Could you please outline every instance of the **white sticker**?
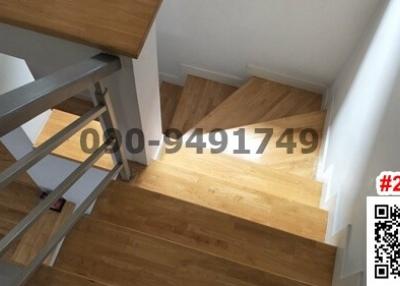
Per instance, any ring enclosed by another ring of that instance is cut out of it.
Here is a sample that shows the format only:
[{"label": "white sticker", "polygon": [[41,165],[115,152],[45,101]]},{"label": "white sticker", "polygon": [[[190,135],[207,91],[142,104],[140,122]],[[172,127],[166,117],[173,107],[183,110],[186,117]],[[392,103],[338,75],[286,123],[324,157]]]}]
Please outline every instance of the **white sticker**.
[{"label": "white sticker", "polygon": [[367,286],[396,286],[400,285],[400,197],[368,197],[367,200]]}]

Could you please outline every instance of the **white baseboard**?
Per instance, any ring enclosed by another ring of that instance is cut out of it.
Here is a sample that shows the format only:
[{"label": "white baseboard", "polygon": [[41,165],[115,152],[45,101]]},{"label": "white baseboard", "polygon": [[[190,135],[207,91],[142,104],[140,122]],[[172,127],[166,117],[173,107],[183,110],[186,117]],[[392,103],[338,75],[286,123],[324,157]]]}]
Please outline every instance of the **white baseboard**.
[{"label": "white baseboard", "polygon": [[54,249],[52,253],[49,255],[47,259],[49,259],[47,266],[52,267],[54,266],[58,256],[60,252],[65,239],[65,238],[61,240]]},{"label": "white baseboard", "polygon": [[326,117],[323,129],[323,136],[321,145],[321,149],[319,159],[317,165],[316,179],[319,181],[326,181],[326,173],[328,170],[327,162],[328,160],[328,153],[331,137],[331,130],[330,126],[332,126],[333,122],[333,114],[332,110],[334,110],[334,98],[330,96],[329,90],[327,90],[324,95],[323,102],[322,110],[326,110]]},{"label": "white baseboard", "polygon": [[307,80],[308,79],[295,78],[292,76],[285,74],[272,71],[265,68],[250,64],[247,67],[247,71],[249,75],[267,79],[274,81],[291,86],[317,93],[322,94],[327,90],[327,86],[324,84]]},{"label": "white baseboard", "polygon": [[166,82],[181,86],[183,86],[185,81],[185,79],[184,77],[180,77],[176,75],[164,72],[160,72],[159,75],[160,83],[162,82]]},{"label": "white baseboard", "polygon": [[[211,80],[238,87],[242,86],[246,82],[247,78],[243,78],[236,75],[229,74],[219,71],[212,70],[188,64],[180,63],[181,71],[179,74],[173,74],[166,72],[160,72],[160,80],[183,86],[186,78],[186,76],[189,74]],[[325,84],[311,81],[306,79],[296,78],[292,76],[269,70],[265,68],[250,64],[247,67],[246,73],[250,76],[255,76],[267,79],[291,86],[322,94],[327,90],[327,86]]]},{"label": "white baseboard", "polygon": [[214,71],[186,64],[182,64],[181,66],[184,74],[187,75],[189,74],[207,79],[234,86],[238,87],[242,86],[245,82],[245,79],[238,77],[234,75],[227,74],[222,72]]},{"label": "white baseboard", "polygon": [[358,272],[360,273],[356,273],[349,276],[336,281],[333,281],[333,286],[363,286],[364,276],[364,272]]},{"label": "white baseboard", "polygon": [[165,146],[165,136],[163,133],[160,140],[161,143],[158,147],[154,157],[153,160],[159,160],[161,159],[164,152]]},{"label": "white baseboard", "polygon": [[335,235],[338,242],[337,246],[337,250],[335,266],[333,281],[332,286],[363,286],[365,283],[364,276],[364,272],[360,271],[353,273],[348,273],[345,265],[347,260],[349,241],[350,243],[350,238],[352,234],[352,225],[349,225],[341,231]]}]

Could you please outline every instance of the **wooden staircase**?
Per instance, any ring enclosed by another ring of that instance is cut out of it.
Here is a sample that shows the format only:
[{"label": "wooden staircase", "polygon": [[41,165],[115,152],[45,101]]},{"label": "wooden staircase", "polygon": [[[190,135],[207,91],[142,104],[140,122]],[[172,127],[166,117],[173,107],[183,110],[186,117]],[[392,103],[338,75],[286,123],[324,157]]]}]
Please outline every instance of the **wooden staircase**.
[{"label": "wooden staircase", "polygon": [[[111,184],[99,199],[92,214],[84,218],[66,239],[54,267],[44,268],[33,278],[29,285],[95,285],[114,286],[137,285],[143,286],[174,285],[240,285],[244,286],[257,285],[331,285],[336,249],[325,242],[328,212],[319,208],[322,185],[314,179],[325,115],[320,109],[322,96],[259,78],[252,78],[240,89],[189,75],[184,89],[164,82],[161,88],[164,133],[169,128],[176,128],[186,133],[195,128],[203,128],[207,132],[220,128],[225,129],[230,140],[235,128],[245,128],[247,140],[256,142],[257,149],[261,139],[254,128],[273,128],[274,134],[264,152],[255,156],[248,154],[237,155],[229,148],[222,154],[213,154],[209,148],[199,155],[193,149],[185,148],[174,154],[163,154],[162,158],[146,167],[131,163],[137,177],[129,183],[118,181]],[[300,140],[302,130],[312,128],[318,135],[318,142],[312,152],[304,154],[298,145],[290,155],[275,146],[287,128],[293,129],[294,140]],[[66,124],[85,108],[76,101],[61,108]],[[80,161],[76,140],[71,140],[59,148],[55,155],[66,157],[66,149],[78,152],[68,159]],[[43,143],[59,122],[51,119],[40,137]],[[91,122],[99,127],[100,122]],[[81,107],[73,108],[74,103]]]}]

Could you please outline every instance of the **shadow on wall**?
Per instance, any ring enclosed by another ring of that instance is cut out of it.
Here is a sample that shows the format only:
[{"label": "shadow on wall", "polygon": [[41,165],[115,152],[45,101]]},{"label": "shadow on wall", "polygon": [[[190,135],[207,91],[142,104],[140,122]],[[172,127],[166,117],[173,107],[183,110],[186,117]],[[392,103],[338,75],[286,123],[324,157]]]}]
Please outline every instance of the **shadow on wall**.
[{"label": "shadow on wall", "polygon": [[400,135],[398,115],[400,108],[400,16],[400,0],[389,0],[384,2],[376,21],[365,36],[364,41],[348,62],[330,90],[330,120],[329,129],[330,137],[327,150],[325,169],[333,168],[330,198],[336,195],[336,209],[334,210],[333,233],[337,233],[348,225],[352,223],[352,230],[344,263],[346,273],[341,273],[343,277],[365,270],[365,215],[366,196],[375,194],[375,177],[383,170],[400,170],[400,156],[397,150],[400,142]]}]

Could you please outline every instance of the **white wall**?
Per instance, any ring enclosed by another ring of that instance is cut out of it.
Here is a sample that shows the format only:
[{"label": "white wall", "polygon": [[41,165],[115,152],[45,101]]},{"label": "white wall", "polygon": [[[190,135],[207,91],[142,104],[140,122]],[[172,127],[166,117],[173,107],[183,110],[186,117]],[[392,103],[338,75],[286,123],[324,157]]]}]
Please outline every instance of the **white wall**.
[{"label": "white wall", "polygon": [[[137,97],[142,128],[144,134],[145,142],[152,140],[163,140],[162,130],[160,94],[159,83],[159,76],[157,52],[156,28],[154,25],[149,33],[148,37],[139,59],[134,61],[133,63],[135,74],[135,84],[138,96]],[[147,164],[152,160],[156,159],[160,151],[161,145],[159,146],[147,146],[146,151]]]},{"label": "white wall", "polygon": [[182,82],[184,70],[209,70],[215,72],[212,76],[220,75],[233,83],[248,76],[247,65],[253,65],[274,74],[324,87],[332,83],[344,62],[356,45],[363,30],[372,14],[376,9],[379,0],[260,0],[166,0],[163,4],[158,21],[158,33],[160,68],[163,78],[171,81]]},{"label": "white wall", "polygon": [[[22,59],[3,54],[0,54],[0,95],[12,90],[13,89],[25,85],[35,80],[32,74],[25,61]],[[50,115],[50,111],[47,111],[26,123],[22,127],[31,142],[35,142],[37,138],[48,119]]]},{"label": "white wall", "polygon": [[375,194],[375,178],[383,170],[400,170],[400,156],[398,149],[400,142],[399,115],[400,106],[400,0],[388,0],[382,2],[381,10],[377,13],[376,18],[365,35],[358,48],[348,60],[337,79],[329,91],[328,105],[330,110],[330,120],[328,124],[329,136],[325,166],[325,170],[332,169],[328,198],[336,198],[332,227],[332,233],[338,232],[351,224],[352,228],[344,257],[343,276],[347,276],[365,269],[365,215],[366,196]]}]

